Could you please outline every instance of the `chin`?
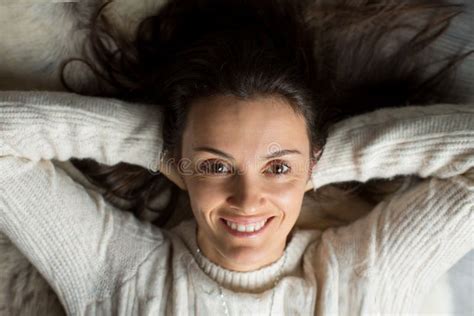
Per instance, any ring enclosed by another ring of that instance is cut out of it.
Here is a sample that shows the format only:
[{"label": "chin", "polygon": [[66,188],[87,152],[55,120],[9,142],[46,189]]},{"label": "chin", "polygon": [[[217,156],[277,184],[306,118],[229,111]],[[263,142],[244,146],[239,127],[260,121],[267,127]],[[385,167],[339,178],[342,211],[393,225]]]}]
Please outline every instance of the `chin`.
[{"label": "chin", "polygon": [[243,247],[239,247],[229,251],[226,255],[233,265],[240,268],[233,270],[240,271],[244,271],[255,270],[264,266],[268,264],[266,258],[267,258],[266,253],[261,250],[263,249],[255,248]]}]

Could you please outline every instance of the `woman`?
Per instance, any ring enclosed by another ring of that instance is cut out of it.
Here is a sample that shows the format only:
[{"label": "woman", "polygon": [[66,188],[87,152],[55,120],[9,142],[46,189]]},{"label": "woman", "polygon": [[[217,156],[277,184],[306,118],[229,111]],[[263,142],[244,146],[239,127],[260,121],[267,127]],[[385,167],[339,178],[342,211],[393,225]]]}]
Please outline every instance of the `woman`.
[{"label": "woman", "polygon": [[[328,129],[330,124],[352,113],[361,113],[375,108],[422,100],[433,85],[416,85],[419,73],[414,65],[402,63],[403,72],[378,68],[377,81],[369,80],[377,68],[360,71],[361,65],[355,63],[350,71],[367,76],[352,76],[325,68],[338,54],[334,48],[323,62],[313,59],[310,33],[300,33],[299,7],[264,14],[245,6],[200,7],[203,26],[189,28],[190,14],[171,4],[158,18],[143,23],[142,36],[136,42],[137,53],[104,65],[110,88],[119,88],[122,98],[147,103],[166,104],[166,108],[128,104],[110,99],[87,98],[63,94],[51,94],[39,98],[33,93],[3,93],[1,106],[0,187],[0,228],[45,276],[70,314],[207,314],[213,312],[225,314],[332,314],[413,312],[432,283],[472,247],[470,243],[473,203],[473,111],[468,106],[458,105],[385,109],[342,121]],[[164,148],[170,152],[178,171],[165,173],[189,194],[194,218],[168,231],[140,221],[106,202],[95,186],[82,187],[51,161],[90,157],[100,163],[111,165],[124,162],[147,168],[156,166]],[[357,181],[411,174],[426,178],[410,188],[402,188],[376,206],[369,215],[345,227],[321,231],[293,229],[309,179],[316,189],[332,182]],[[207,17],[215,17],[232,7],[235,20],[227,18],[207,24]],[[286,35],[269,33],[284,16]],[[375,62],[405,60],[397,53],[371,60]],[[355,109],[339,108],[353,96]],[[106,48],[96,41],[96,53]]]}]

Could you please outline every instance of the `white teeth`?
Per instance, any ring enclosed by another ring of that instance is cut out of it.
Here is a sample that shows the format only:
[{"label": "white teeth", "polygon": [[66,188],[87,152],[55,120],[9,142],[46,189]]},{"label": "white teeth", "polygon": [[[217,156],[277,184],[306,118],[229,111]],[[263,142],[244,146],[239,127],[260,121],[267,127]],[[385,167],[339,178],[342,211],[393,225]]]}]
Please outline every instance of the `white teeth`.
[{"label": "white teeth", "polygon": [[226,224],[233,230],[235,230],[241,232],[252,232],[260,230],[265,224],[266,222],[266,220],[264,220],[260,222],[254,223],[247,225],[243,225],[232,222],[225,220]]},{"label": "white teeth", "polygon": [[247,232],[251,232],[255,231],[255,227],[254,225],[250,225],[246,227],[245,230]]}]

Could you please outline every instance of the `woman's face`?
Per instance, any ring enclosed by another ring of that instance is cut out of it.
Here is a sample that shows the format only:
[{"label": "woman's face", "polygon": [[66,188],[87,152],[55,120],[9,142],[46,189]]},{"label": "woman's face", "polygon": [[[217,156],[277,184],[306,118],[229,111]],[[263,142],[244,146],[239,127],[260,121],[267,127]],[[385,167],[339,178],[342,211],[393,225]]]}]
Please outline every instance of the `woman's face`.
[{"label": "woman's face", "polygon": [[198,225],[197,242],[203,253],[213,262],[227,269],[238,271],[246,271],[255,270],[276,261],[283,253],[287,238],[296,221],[300,211],[305,189],[311,171],[309,142],[304,118],[294,112],[286,101],[275,97],[263,97],[244,101],[231,96],[222,95],[200,100],[192,104],[182,139],[181,175],[186,189],[189,194],[192,209]]}]

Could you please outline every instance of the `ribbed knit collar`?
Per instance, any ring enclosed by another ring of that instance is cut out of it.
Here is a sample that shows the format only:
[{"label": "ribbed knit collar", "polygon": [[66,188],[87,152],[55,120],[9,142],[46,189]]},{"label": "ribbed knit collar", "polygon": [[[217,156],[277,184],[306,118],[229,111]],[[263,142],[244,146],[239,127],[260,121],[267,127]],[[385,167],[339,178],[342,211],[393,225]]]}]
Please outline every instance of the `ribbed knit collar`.
[{"label": "ribbed knit collar", "polygon": [[300,230],[295,227],[291,238],[286,247],[285,252],[278,260],[269,265],[254,271],[244,272],[233,271],[224,268],[212,262],[202,253],[197,252],[198,247],[196,242],[197,230],[196,220],[193,219],[183,222],[173,229],[181,238],[196,261],[204,273],[222,286],[236,291],[259,292],[273,287],[278,274],[281,270],[281,278],[290,275],[294,276],[301,267],[301,260],[308,246],[315,238],[319,234],[315,231]]}]

